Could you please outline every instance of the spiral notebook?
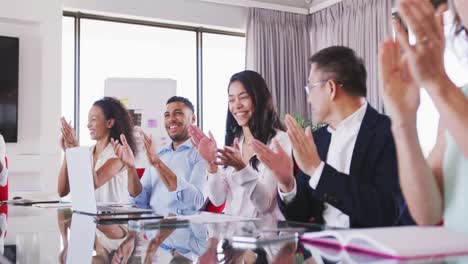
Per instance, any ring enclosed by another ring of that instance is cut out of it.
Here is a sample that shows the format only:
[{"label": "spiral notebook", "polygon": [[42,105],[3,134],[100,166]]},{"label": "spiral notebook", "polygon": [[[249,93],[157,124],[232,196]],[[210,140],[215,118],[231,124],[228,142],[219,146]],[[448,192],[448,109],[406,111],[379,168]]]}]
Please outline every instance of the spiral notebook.
[{"label": "spiral notebook", "polygon": [[396,259],[402,260],[407,259],[416,259],[438,257],[454,255],[468,255],[468,234],[458,232],[442,227],[432,227],[408,226],[406,227],[396,227],[376,228],[337,230],[328,230],[319,232],[305,233],[301,238],[302,241],[323,246],[329,246],[350,251],[356,251],[360,253],[369,254],[376,257]]}]

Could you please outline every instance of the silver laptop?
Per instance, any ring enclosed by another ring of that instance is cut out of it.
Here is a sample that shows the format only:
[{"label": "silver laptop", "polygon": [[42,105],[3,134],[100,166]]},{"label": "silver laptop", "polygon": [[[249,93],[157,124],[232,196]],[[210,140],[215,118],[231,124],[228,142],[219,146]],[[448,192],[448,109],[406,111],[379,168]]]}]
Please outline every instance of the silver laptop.
[{"label": "silver laptop", "polygon": [[95,196],[91,156],[89,147],[77,147],[73,148],[66,149],[66,157],[70,189],[72,196],[72,206],[74,211],[80,213],[92,215],[113,214],[131,214],[154,213],[154,210],[137,208],[121,205],[107,205],[105,206],[97,205]]}]

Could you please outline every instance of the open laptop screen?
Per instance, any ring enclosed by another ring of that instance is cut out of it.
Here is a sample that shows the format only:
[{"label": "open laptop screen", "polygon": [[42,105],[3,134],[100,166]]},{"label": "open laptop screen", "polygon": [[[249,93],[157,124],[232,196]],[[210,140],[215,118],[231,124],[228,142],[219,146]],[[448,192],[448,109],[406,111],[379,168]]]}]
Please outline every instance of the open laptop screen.
[{"label": "open laptop screen", "polygon": [[70,148],[66,150],[66,155],[68,174],[71,194],[72,196],[72,206],[75,211],[91,214],[97,214],[97,210],[92,171],[92,163],[91,159],[90,148],[86,146],[82,147]]}]

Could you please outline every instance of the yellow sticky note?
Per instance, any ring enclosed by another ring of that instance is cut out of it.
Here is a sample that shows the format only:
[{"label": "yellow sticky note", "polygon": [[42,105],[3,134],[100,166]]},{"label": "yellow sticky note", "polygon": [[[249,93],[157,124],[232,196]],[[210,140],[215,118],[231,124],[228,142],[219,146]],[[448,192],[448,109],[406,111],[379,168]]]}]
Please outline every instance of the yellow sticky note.
[{"label": "yellow sticky note", "polygon": [[127,97],[123,98],[120,98],[120,102],[127,108],[129,107],[129,98]]}]

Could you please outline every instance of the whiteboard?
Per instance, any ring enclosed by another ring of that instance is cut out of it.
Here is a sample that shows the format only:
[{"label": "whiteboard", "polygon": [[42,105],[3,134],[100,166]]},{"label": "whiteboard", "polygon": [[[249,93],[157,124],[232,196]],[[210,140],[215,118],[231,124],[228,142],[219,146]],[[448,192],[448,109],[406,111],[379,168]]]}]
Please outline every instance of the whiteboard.
[{"label": "whiteboard", "polygon": [[[115,97],[121,101],[133,115],[135,123],[146,133],[152,135],[153,142],[155,142],[158,149],[171,141],[166,132],[164,124],[164,113],[166,110],[166,101],[171,97],[176,95],[176,90],[177,84],[176,80],[168,79],[132,78],[106,78],[105,85],[104,95]],[[137,143],[136,167],[143,168],[148,165],[142,141],[138,132],[135,136]]]}]

